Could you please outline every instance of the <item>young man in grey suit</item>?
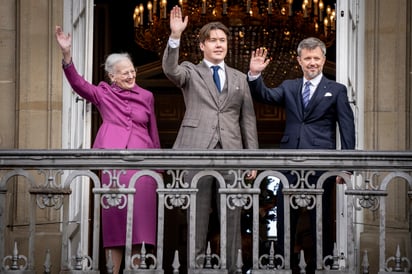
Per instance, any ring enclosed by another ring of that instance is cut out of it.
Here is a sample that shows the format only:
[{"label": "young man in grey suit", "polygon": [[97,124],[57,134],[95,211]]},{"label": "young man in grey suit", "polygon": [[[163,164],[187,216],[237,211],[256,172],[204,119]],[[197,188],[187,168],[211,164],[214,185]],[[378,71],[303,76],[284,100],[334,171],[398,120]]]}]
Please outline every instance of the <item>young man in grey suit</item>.
[{"label": "young man in grey suit", "polygon": [[[311,37],[301,41],[297,50],[298,55],[297,60],[303,72],[303,78],[285,81],[279,86],[275,88],[267,88],[262,79],[261,73],[271,61],[267,57],[267,49],[259,48],[252,53],[248,75],[248,82],[254,99],[266,103],[280,105],[284,107],[286,114],[286,126],[279,148],[288,149],[336,149],[336,127],[339,126],[341,149],[355,149],[355,131],[353,111],[348,101],[346,86],[326,78],[322,72],[326,59],[326,46],[322,41],[316,38]],[[283,197],[281,193],[278,197],[278,216],[279,252],[283,252]],[[342,183],[342,178],[338,177],[332,181],[324,183],[325,192],[324,199],[324,210],[334,208],[330,206],[332,192],[326,188],[333,188],[333,182]],[[329,238],[326,243],[324,239],[324,255],[331,255],[333,242],[324,224],[325,238]],[[292,248],[293,250],[293,239],[296,229],[297,211],[291,210],[291,226]],[[311,210],[312,243],[315,239],[315,210]],[[315,244],[313,244],[312,254],[305,253],[305,256],[314,256],[308,265],[310,272],[314,271],[314,264]],[[309,177],[309,183],[314,184],[321,173],[319,171],[315,176]],[[332,213],[323,211],[325,224],[331,221],[328,217]],[[290,179],[289,183],[296,183],[296,177],[287,174]]]},{"label": "young man in grey suit", "polygon": [[[188,23],[188,16],[182,17],[181,8],[175,6],[170,13],[170,23],[171,33],[164,53],[162,65],[164,73],[177,87],[181,88],[186,106],[186,111],[174,145],[175,149],[258,149],[256,122],[253,103],[245,74],[226,65],[224,59],[227,53],[229,31],[221,22],[211,22],[202,27],[199,33],[199,46],[203,54],[203,61],[197,65],[186,61],[178,65],[180,38]],[[198,185],[199,190],[196,202],[196,256],[205,253],[212,193],[213,178],[202,178]],[[236,258],[238,251],[241,247],[240,220],[240,211],[228,209],[227,244],[227,266],[230,273],[234,273],[236,269]],[[247,179],[254,179],[257,171],[251,171],[246,175]],[[233,183],[233,176],[226,174],[226,183]]]}]

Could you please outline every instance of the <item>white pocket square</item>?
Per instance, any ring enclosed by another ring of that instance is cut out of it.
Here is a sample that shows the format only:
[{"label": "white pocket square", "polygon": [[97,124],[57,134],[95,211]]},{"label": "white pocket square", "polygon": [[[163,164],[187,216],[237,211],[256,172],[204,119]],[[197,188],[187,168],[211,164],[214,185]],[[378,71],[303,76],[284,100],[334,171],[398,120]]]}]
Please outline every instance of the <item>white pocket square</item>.
[{"label": "white pocket square", "polygon": [[331,97],[333,95],[329,92],[328,92],[323,96],[326,97]]}]

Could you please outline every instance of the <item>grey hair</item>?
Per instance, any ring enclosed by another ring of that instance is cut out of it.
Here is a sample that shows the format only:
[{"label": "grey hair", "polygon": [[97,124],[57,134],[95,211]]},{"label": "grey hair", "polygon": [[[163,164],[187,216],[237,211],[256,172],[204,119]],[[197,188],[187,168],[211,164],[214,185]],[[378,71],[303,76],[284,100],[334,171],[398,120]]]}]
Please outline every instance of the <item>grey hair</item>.
[{"label": "grey hair", "polygon": [[130,55],[127,53],[112,53],[107,57],[104,65],[105,69],[105,71],[109,74],[115,74],[114,67],[118,62],[126,60],[132,62]]},{"label": "grey hair", "polygon": [[319,46],[322,51],[323,55],[326,56],[326,47],[324,42],[317,38],[313,37],[309,37],[301,41],[298,46],[297,50],[298,56],[301,56],[301,53],[302,49],[306,49],[313,50]]}]

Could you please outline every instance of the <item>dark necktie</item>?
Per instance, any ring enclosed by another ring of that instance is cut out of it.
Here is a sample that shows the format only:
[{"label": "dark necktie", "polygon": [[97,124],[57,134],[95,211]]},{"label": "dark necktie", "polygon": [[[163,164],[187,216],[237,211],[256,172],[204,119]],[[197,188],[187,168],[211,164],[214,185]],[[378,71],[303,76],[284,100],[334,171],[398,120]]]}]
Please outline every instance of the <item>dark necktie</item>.
[{"label": "dark necktie", "polygon": [[220,67],[218,66],[214,66],[210,67],[213,69],[213,79],[217,88],[219,92],[221,92],[220,81],[220,80],[219,76],[218,71]]},{"label": "dark necktie", "polygon": [[304,90],[302,94],[304,108],[305,106],[305,109],[310,99],[310,85],[311,85],[310,81],[307,81],[305,84]]}]

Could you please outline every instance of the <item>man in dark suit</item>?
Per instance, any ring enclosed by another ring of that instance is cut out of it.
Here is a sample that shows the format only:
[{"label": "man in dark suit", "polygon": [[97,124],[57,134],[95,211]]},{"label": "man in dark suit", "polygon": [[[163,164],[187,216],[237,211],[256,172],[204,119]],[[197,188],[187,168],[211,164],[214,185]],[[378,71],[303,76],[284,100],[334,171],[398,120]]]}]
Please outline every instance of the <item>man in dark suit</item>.
[{"label": "man in dark suit", "polygon": [[[182,90],[186,107],[186,111],[174,145],[175,149],[258,149],[256,122],[253,103],[245,74],[226,65],[224,59],[227,53],[228,38],[229,32],[226,26],[219,22],[211,22],[202,27],[199,33],[199,46],[203,54],[203,61],[197,65],[186,61],[178,65],[180,38],[187,25],[189,19],[186,15],[183,20],[181,9],[175,5],[170,14],[170,24],[171,32],[163,58],[162,65],[165,75],[178,87]],[[205,253],[213,184],[212,178],[202,178],[198,185],[198,192],[196,202],[196,256]],[[227,243],[227,263],[230,273],[234,273],[236,269],[236,258],[238,250],[241,246],[240,229],[240,210],[228,210]],[[254,179],[257,171],[251,171],[246,175],[247,179]],[[233,183],[233,176],[226,174],[226,183]]]},{"label": "man in dark suit", "polygon": [[[326,60],[326,46],[321,40],[311,37],[301,41],[297,50],[298,55],[297,60],[303,72],[303,78],[285,81],[279,86],[275,88],[267,88],[262,79],[261,74],[271,60],[267,58],[267,50],[259,47],[252,55],[250,62],[250,69],[248,73],[248,82],[254,99],[266,103],[280,105],[284,107],[286,115],[286,124],[284,133],[279,148],[288,149],[336,149],[336,127],[339,126],[341,149],[355,149],[355,131],[353,111],[348,101],[347,90],[344,85],[328,79],[321,73]],[[283,252],[283,197],[281,192],[278,199],[279,226],[278,231],[280,252]],[[296,230],[297,212],[291,210],[291,234],[292,240]],[[314,242],[315,210],[311,210],[312,241]],[[324,208],[329,207],[330,195],[325,189],[324,201]],[[297,178],[288,173],[289,183],[294,183]],[[309,183],[315,183],[320,174],[311,177]],[[327,247],[324,255],[330,255],[331,249]],[[335,182],[341,182],[342,178],[338,177]],[[325,187],[331,187],[329,182]],[[330,220],[325,215],[324,220]],[[334,240],[328,239],[332,244]]]}]

